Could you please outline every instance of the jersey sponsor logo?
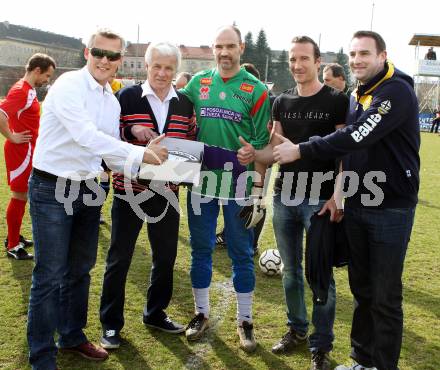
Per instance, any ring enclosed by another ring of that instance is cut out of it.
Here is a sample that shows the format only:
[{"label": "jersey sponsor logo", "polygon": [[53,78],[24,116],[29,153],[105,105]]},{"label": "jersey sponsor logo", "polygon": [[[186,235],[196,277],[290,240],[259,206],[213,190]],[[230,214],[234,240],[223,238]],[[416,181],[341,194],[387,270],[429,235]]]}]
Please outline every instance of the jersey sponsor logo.
[{"label": "jersey sponsor logo", "polygon": [[245,97],[235,93],[233,93],[233,98],[240,100],[249,104],[251,104],[251,99]]},{"label": "jersey sponsor logo", "polygon": [[386,100],[381,103],[380,107],[378,107],[378,112],[382,115],[384,115],[390,112],[391,108],[391,104],[390,100]]},{"label": "jersey sponsor logo", "polygon": [[199,96],[200,100],[208,100],[209,98],[209,94],[210,88],[207,86],[201,86],[199,90],[200,94]]},{"label": "jersey sponsor logo", "polygon": [[363,124],[358,127],[358,129],[351,133],[352,138],[353,136],[354,141],[358,143],[359,142],[369,135],[381,120],[382,116],[379,114],[371,114]]},{"label": "jersey sponsor logo", "polygon": [[241,122],[242,118],[242,113],[233,111],[231,110],[218,107],[202,107],[200,110],[200,115],[201,117],[222,119],[238,123]]},{"label": "jersey sponsor logo", "polygon": [[227,95],[226,94],[226,93],[222,91],[222,92],[219,93],[219,97],[221,100],[225,100]]},{"label": "jersey sponsor logo", "polygon": [[212,83],[212,78],[201,78],[200,80],[200,84],[203,85],[211,85]]},{"label": "jersey sponsor logo", "polygon": [[242,83],[240,86],[240,90],[248,93],[252,93],[254,89],[254,86],[246,83]]}]

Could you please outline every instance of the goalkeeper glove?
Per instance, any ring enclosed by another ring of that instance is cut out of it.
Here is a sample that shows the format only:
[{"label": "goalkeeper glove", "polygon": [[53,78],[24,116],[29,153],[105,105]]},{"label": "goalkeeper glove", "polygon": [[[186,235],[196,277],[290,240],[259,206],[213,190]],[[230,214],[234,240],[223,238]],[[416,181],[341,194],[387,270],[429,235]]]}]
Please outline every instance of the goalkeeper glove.
[{"label": "goalkeeper glove", "polygon": [[239,214],[240,218],[244,219],[246,228],[249,229],[255,227],[262,218],[263,218],[265,210],[265,205],[263,193],[264,188],[259,186],[253,186],[250,197],[251,204],[243,207]]}]

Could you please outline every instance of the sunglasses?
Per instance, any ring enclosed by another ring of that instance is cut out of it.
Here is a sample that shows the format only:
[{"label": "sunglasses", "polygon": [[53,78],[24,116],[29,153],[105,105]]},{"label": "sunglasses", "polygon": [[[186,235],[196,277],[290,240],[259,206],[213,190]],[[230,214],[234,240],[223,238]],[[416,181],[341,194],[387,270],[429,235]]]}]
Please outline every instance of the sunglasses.
[{"label": "sunglasses", "polygon": [[116,61],[120,59],[122,55],[121,52],[115,52],[94,47],[90,49],[90,52],[92,56],[98,59],[101,59],[105,57],[110,61]]}]

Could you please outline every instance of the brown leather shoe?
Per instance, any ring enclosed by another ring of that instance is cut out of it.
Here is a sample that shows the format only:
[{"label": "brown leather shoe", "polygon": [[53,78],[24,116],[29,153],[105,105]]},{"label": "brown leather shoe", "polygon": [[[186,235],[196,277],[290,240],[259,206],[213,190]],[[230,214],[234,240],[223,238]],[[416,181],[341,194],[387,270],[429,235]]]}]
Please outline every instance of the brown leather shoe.
[{"label": "brown leather shoe", "polygon": [[108,357],[108,352],[104,349],[98,346],[97,346],[90,342],[86,342],[74,347],[63,348],[59,349],[63,352],[69,352],[78,354],[87,359],[94,361],[105,361]]}]

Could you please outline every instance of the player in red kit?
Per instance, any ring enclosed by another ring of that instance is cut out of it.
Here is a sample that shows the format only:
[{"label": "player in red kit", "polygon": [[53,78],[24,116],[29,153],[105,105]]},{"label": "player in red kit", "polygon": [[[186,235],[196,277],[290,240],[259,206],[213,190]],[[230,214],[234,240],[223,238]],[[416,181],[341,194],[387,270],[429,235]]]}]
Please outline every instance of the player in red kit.
[{"label": "player in red kit", "polygon": [[53,59],[45,54],[36,53],[27,62],[25,76],[12,86],[4,100],[0,102],[0,132],[6,139],[4,150],[8,184],[11,190],[11,198],[7,208],[6,214],[8,233],[5,243],[8,256],[20,260],[33,259],[32,255],[27,252],[23,247],[32,245],[31,241],[27,240],[20,234],[20,230],[27,200],[28,182],[32,167],[32,157],[38,133],[39,125],[40,107],[35,88],[42,86],[50,80],[55,68],[55,63]]}]

